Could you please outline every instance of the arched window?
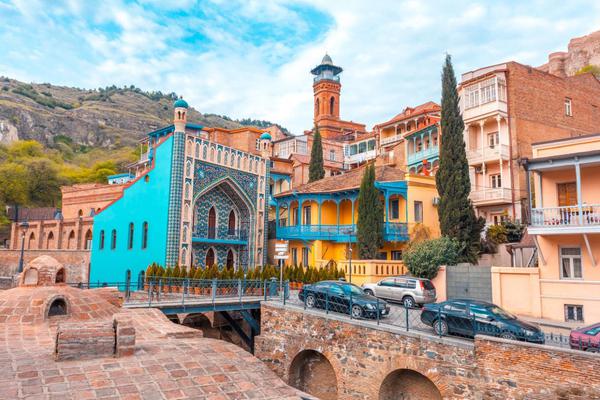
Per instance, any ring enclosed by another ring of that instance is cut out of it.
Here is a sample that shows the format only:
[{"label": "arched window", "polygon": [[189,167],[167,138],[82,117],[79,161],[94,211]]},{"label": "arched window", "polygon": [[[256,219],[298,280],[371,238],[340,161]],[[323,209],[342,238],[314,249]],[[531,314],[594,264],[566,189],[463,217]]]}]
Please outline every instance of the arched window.
[{"label": "arched window", "polygon": [[319,114],[320,102],[318,98],[317,97],[315,104],[315,116],[318,116]]},{"label": "arched window", "polygon": [[190,194],[190,189],[191,187],[190,183],[186,183],[185,188],[185,198],[189,198]]},{"label": "arched window", "polygon": [[241,165],[241,157],[239,154],[237,157],[237,168],[240,169]]},{"label": "arched window", "polygon": [[105,239],[105,234],[104,230],[101,230],[100,232],[99,249],[102,250],[104,249]]},{"label": "arched window", "polygon": [[224,156],[224,158],[223,163],[226,164],[228,163],[229,152],[227,151],[225,151]]},{"label": "arched window", "polygon": [[208,238],[210,238],[214,239],[216,236],[216,212],[214,207],[211,207],[208,214]]},{"label": "arched window", "polygon": [[30,249],[32,249],[34,247],[35,241],[35,234],[32,232],[29,237],[27,248]]},{"label": "arched window", "polygon": [[111,248],[113,251],[116,247],[117,237],[117,231],[114,229],[113,228],[111,235]]},{"label": "arched window", "polygon": [[189,177],[191,176],[191,170],[192,164],[191,166],[191,161],[188,160],[186,163],[186,176]]},{"label": "arched window", "polygon": [[144,222],[143,224],[142,239],[142,249],[146,249],[147,248],[148,230],[148,222]]},{"label": "arched window", "polygon": [[207,147],[205,144],[203,147],[202,158],[205,159],[206,159],[207,155]]},{"label": "arched window", "polygon": [[88,229],[85,236],[84,248],[85,250],[89,250],[91,248],[92,238],[92,231],[89,229]]},{"label": "arched window", "polygon": [[236,231],[236,216],[234,211],[232,209],[229,214],[228,223],[228,234],[231,235],[235,235]]},{"label": "arched window", "polygon": [[130,249],[130,251],[133,247],[134,233],[134,224],[132,223],[129,224],[128,239],[128,249]]},{"label": "arched window", "polygon": [[187,250],[184,247],[182,250],[180,264],[185,265],[186,265]]},{"label": "arched window", "polygon": [[47,239],[46,248],[47,249],[53,249],[54,247],[54,233],[51,231],[48,235]]},{"label": "arched window", "polygon": [[65,278],[65,269],[63,268],[61,268],[57,271],[55,279],[55,283],[65,283],[66,279]]},{"label": "arched window", "polygon": [[185,204],[184,209],[184,216],[186,220],[190,217],[190,208],[188,204]]},{"label": "arched window", "polygon": [[221,163],[222,155],[222,151],[220,150],[218,150],[217,155],[217,163]]},{"label": "arched window", "polygon": [[198,158],[200,157],[200,144],[197,142],[195,145],[195,157]]},{"label": "arched window", "polygon": [[52,302],[49,308],[48,315],[48,317],[50,317],[62,315],[66,315],[67,313],[67,305],[64,299],[60,298],[58,298]]},{"label": "arched window", "polygon": [[334,113],[335,100],[333,96],[330,99],[330,114],[333,115]]},{"label": "arched window", "polygon": [[234,253],[232,249],[229,249],[227,254],[226,263],[226,268],[229,269],[233,269],[235,265],[235,260]]},{"label": "arched window", "polygon": [[78,211],[78,216],[81,217],[83,216],[83,211],[84,210],[80,209]]},{"label": "arched window", "polygon": [[69,234],[67,242],[67,249],[73,249],[76,247],[75,240],[75,232],[72,230]]},{"label": "arched window", "polygon": [[205,260],[205,264],[206,268],[208,268],[215,264],[215,254],[213,249],[211,248],[209,248],[206,254]]},{"label": "arched window", "polygon": [[182,238],[183,242],[187,242],[188,230],[186,225],[183,229],[183,233]]}]

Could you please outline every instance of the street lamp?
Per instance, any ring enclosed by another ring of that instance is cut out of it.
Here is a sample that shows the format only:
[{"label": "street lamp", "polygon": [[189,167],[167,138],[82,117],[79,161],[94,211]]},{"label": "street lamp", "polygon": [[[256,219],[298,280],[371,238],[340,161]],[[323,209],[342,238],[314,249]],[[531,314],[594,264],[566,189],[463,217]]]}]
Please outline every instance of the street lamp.
[{"label": "street lamp", "polygon": [[353,232],[353,228],[347,228],[342,231],[347,235],[348,235],[348,242],[347,255],[349,262],[349,282],[352,283],[352,252],[351,235]]},{"label": "street lamp", "polygon": [[21,249],[19,263],[18,269],[18,273],[19,273],[23,272],[24,252],[24,246],[26,234],[26,232],[29,227],[29,224],[26,220],[18,225],[22,230],[22,236]]}]

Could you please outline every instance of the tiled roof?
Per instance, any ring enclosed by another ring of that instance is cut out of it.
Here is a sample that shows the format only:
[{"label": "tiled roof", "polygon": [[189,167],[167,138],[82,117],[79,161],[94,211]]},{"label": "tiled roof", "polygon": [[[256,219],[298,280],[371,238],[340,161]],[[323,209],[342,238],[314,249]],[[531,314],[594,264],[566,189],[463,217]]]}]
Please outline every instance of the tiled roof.
[{"label": "tiled roof", "polygon": [[[302,164],[310,164],[310,156],[296,153],[294,153],[289,157],[293,160],[298,162]],[[328,168],[341,169],[343,164],[341,161],[337,162],[329,161],[331,160],[324,159],[324,166]]]},{"label": "tiled roof", "polygon": [[417,106],[413,108],[407,107],[402,113],[398,114],[390,120],[386,122],[376,125],[377,127],[382,126],[388,125],[394,123],[423,114],[429,112],[440,111],[441,107],[435,102],[430,101],[423,104]]},{"label": "tiled roof", "polygon": [[[59,210],[57,208],[49,207],[42,207],[38,208],[19,208],[18,213],[18,221],[32,221],[47,220],[51,220],[55,219],[56,215]],[[14,207],[10,207],[8,210],[8,217],[11,221],[15,221],[16,215],[16,211]]]},{"label": "tiled roof", "polygon": [[[300,193],[333,193],[348,190],[359,189],[365,168],[365,166],[350,170],[343,174],[324,178],[318,181],[313,182],[301,185],[294,189],[289,191],[283,192],[274,197],[280,197],[288,195],[293,192]],[[377,166],[375,169],[376,177],[376,181],[381,182],[390,182],[403,181],[405,176],[405,172],[399,169],[387,166]]]}]

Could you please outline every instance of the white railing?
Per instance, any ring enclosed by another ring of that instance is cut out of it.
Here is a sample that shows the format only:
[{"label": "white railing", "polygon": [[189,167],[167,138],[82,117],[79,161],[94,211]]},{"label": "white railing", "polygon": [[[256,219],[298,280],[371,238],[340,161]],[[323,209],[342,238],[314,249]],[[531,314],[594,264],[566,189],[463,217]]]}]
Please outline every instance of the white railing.
[{"label": "white railing", "polygon": [[497,145],[484,147],[485,148],[471,149],[467,150],[467,158],[470,163],[477,163],[488,160],[501,158],[504,159],[508,159],[509,155],[509,149],[508,145],[502,144]]},{"label": "white railing", "polygon": [[149,157],[149,152],[144,152],[146,153],[141,154],[140,158],[140,162],[144,162],[148,161]]},{"label": "white railing", "polygon": [[472,191],[470,196],[472,201],[475,203],[479,202],[492,201],[500,200],[509,202],[512,201],[511,194],[511,189],[507,188],[491,188],[487,189],[479,190]]},{"label": "white railing", "polygon": [[531,226],[600,226],[600,205],[582,205],[580,206],[569,206],[545,208],[538,208],[532,209],[532,219]]},{"label": "white railing", "polygon": [[402,135],[393,135],[391,136],[386,138],[382,138],[381,141],[381,145],[385,145],[399,141],[402,139]]}]

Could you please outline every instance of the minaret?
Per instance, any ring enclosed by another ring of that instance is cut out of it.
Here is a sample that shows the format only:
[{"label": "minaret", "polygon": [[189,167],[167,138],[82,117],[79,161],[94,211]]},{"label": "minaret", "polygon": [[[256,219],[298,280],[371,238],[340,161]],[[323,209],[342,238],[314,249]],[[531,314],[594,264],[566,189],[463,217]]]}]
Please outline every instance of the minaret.
[{"label": "minaret", "polygon": [[188,107],[189,107],[187,102],[181,98],[180,98],[175,101],[173,105],[174,109],[174,120],[173,118],[175,128],[175,132],[185,132],[185,128],[186,124]]},{"label": "minaret", "polygon": [[324,119],[335,120],[339,120],[340,114],[340,93],[341,87],[339,74],[343,71],[341,67],[334,65],[330,56],[326,53],[320,64],[311,70],[311,74],[315,75],[313,84],[314,96],[314,122],[319,127],[319,121]]},{"label": "minaret", "polygon": [[269,159],[271,155],[271,143],[272,139],[271,135],[267,132],[263,132],[259,138],[259,141],[261,157],[266,158],[264,159]]}]

